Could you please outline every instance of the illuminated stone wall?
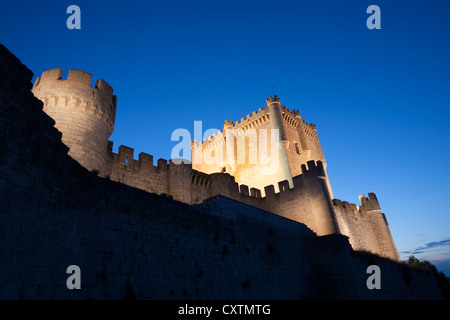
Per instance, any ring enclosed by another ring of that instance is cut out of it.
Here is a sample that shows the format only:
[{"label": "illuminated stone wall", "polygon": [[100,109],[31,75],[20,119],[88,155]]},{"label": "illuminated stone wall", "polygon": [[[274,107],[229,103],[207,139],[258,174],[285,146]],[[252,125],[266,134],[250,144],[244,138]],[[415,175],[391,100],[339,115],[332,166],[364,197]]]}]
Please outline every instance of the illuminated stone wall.
[{"label": "illuminated stone wall", "polygon": [[[223,130],[205,139],[201,143],[197,140],[192,143],[193,169],[206,173],[227,172],[234,176],[236,182],[262,190],[264,196],[264,187],[271,184],[275,186],[275,190],[278,191],[278,182],[291,179],[301,173],[301,166],[311,160],[322,161],[326,170],[326,163],[317,133],[316,126],[308,123],[302,119],[298,110],[290,110],[281,104],[277,96],[270,96],[266,101],[266,106],[257,110],[238,121],[225,120]],[[280,158],[286,157],[287,163],[281,159],[274,165],[278,168],[273,174],[270,165],[260,157],[261,152],[269,157],[274,147],[271,132],[272,128],[279,130],[279,138],[275,142],[283,144],[284,148],[280,148]],[[227,130],[233,132],[233,151],[227,150],[227,146],[230,146],[227,135]],[[217,161],[214,157],[219,151],[222,155],[223,162]],[[329,192],[332,196],[331,186],[327,178]],[[231,153],[234,157],[227,157]]]},{"label": "illuminated stone wall", "polygon": [[44,102],[44,111],[54,119],[57,127],[63,134],[62,140],[70,149],[69,154],[82,165],[89,170],[95,171],[101,174],[105,174],[105,166],[108,137],[113,133],[117,100],[113,93],[113,89],[102,79],[98,80],[93,88],[90,84],[92,75],[81,70],[70,69],[67,79],[63,80],[61,68],[44,71],[36,80],[32,91],[35,96]]}]

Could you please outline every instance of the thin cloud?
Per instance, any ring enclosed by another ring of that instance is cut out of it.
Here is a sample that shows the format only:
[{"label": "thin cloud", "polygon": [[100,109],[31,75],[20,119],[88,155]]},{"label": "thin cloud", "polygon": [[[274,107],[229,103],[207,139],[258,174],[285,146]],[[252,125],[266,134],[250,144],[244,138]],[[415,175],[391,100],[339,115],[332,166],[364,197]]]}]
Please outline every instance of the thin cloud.
[{"label": "thin cloud", "polygon": [[432,242],[425,244],[426,248],[431,248],[443,246],[450,245],[450,238],[445,240],[434,242]]},{"label": "thin cloud", "polygon": [[427,243],[424,245],[411,250],[402,251],[399,253],[406,254],[410,254],[415,255],[423,253],[428,251],[434,249],[441,247],[448,246],[450,245],[450,238],[439,241],[435,241]]}]

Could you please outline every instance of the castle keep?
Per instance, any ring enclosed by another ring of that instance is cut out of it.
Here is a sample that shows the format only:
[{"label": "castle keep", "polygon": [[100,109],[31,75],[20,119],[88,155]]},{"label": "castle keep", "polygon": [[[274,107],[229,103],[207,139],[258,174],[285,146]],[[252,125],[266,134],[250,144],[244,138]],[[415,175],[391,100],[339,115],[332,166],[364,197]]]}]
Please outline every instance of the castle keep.
[{"label": "castle keep", "polygon": [[[44,104],[44,111],[55,120],[55,126],[62,134],[62,140],[69,148],[69,154],[85,168],[111,180],[153,193],[170,195],[176,200],[192,205],[197,205],[214,196],[221,195],[257,208],[262,209],[304,224],[318,235],[341,234],[347,236],[353,249],[367,251],[396,261],[400,259],[385,216],[381,211],[377,198],[373,193],[359,196],[360,206],[334,198],[326,171],[327,164],[319,141],[316,126],[302,119],[298,110],[290,110],[281,104],[277,96],[269,97],[264,108],[260,108],[239,121],[225,120],[223,130],[201,142],[191,142],[193,164],[179,163],[158,159],[155,167],[152,155],[141,152],[135,160],[133,148],[120,146],[117,154],[112,152],[113,143],[107,140],[113,131],[117,100],[112,88],[101,78],[91,87],[91,74],[78,70],[71,69],[66,79],[62,79],[62,69],[52,69],[42,73],[41,77],[36,79],[32,91]],[[267,139],[269,154],[277,150],[278,166],[273,173],[261,176],[260,171],[263,167],[259,152],[254,152],[260,140],[262,130],[277,130],[276,140]],[[237,143],[227,144],[226,130],[232,130],[234,139],[243,141],[244,148],[240,150]],[[219,153],[224,155],[222,161],[211,163],[205,160],[205,155],[214,155]],[[257,162],[250,162],[252,151]],[[236,161],[241,156],[245,161]],[[230,154],[229,145],[234,149]]]}]

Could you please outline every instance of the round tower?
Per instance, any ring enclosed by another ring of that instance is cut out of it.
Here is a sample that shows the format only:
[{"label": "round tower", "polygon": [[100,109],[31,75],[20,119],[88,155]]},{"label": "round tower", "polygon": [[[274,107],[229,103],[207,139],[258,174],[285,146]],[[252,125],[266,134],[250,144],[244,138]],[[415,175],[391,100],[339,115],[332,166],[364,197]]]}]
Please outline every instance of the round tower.
[{"label": "round tower", "polygon": [[277,95],[272,96],[266,99],[267,110],[268,109],[271,116],[272,125],[272,129],[279,130],[279,166],[277,175],[278,181],[287,180],[290,188],[293,188],[293,182],[287,155],[287,149],[289,146],[289,139],[288,141],[286,130],[283,123],[283,118],[282,114],[280,101]]},{"label": "round tower", "polygon": [[55,127],[62,132],[62,141],[70,148],[69,155],[90,171],[96,171],[102,176],[105,172],[105,164],[107,152],[108,140],[113,131],[116,111],[117,99],[108,83],[101,79],[97,80],[94,87],[91,86],[91,74],[80,70],[70,69],[66,80],[62,80],[62,72],[59,67],[42,73],[41,77],[36,79],[32,91],[34,95],[44,103],[43,110],[55,120]]}]

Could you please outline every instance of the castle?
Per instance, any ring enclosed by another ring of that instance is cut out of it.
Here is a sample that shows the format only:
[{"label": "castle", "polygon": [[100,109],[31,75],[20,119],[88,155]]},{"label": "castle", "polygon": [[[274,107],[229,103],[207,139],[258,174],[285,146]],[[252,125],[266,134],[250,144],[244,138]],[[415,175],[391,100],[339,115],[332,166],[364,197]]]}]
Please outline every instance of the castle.
[{"label": "castle", "polygon": [[[108,138],[113,129],[116,100],[109,85],[101,79],[91,88],[91,74],[74,70],[63,81],[60,69],[50,70],[32,85],[33,73],[0,43],[0,142],[2,146],[0,157],[0,299],[212,299],[233,300],[276,299],[441,299],[442,295],[435,278],[430,271],[413,268],[396,260],[396,251],[375,196],[361,197],[361,207],[332,199],[323,158],[318,161],[311,143],[308,159],[304,141],[287,133],[288,143],[283,141],[283,131],[278,129],[269,147],[278,146],[277,160],[291,164],[287,151],[297,143],[303,164],[292,163],[291,179],[276,181],[282,177],[289,178],[286,166],[279,166],[263,179],[270,185],[260,189],[242,174],[259,163],[233,162],[233,153],[227,153],[220,161],[220,133],[203,142],[210,146],[196,155],[206,159],[214,154],[216,168],[207,173],[191,168],[215,163],[179,164],[175,159],[169,163],[161,158],[154,167],[152,157],[143,153],[135,161],[132,148],[121,146],[118,154],[112,153]],[[277,117],[271,108],[280,106],[275,96],[268,100],[276,104],[260,110],[252,118],[254,125],[270,122],[276,116],[278,125],[283,125],[283,106]],[[71,290],[68,285],[71,278],[67,270],[75,264],[81,271],[81,290]],[[375,265],[381,270],[380,289],[370,288],[368,268]],[[236,131],[236,138],[251,141],[251,133]],[[230,136],[225,135],[225,147],[230,148]],[[201,147],[194,142],[192,148]]]},{"label": "castle", "polygon": [[[31,92],[44,103],[44,111],[55,120],[55,126],[62,134],[62,140],[69,148],[69,155],[87,169],[111,180],[153,193],[170,195],[174,199],[190,205],[197,205],[214,196],[221,195],[276,214],[304,224],[318,235],[341,234],[347,236],[353,249],[359,251],[367,251],[395,261],[400,259],[385,216],[381,211],[377,198],[374,193],[369,193],[368,198],[363,195],[359,196],[360,206],[334,198],[326,171],[327,164],[319,141],[316,126],[302,119],[298,110],[290,110],[281,104],[277,96],[267,98],[265,108],[260,108],[239,121],[225,120],[223,129],[209,138],[191,143],[193,162],[189,163],[158,159],[155,167],[151,155],[142,152],[135,160],[133,148],[120,146],[117,154],[112,151],[113,143],[107,140],[113,132],[117,100],[110,85],[101,79],[91,86],[91,74],[71,68],[66,79],[62,79],[62,71],[58,68],[43,72],[35,82]],[[277,166],[270,174],[262,175],[261,171],[265,167],[257,150],[262,138],[270,136],[270,132],[276,132],[273,139],[268,138],[267,152],[276,156]],[[207,161],[206,157],[217,157],[218,161]],[[239,148],[239,139],[243,148]]]}]

